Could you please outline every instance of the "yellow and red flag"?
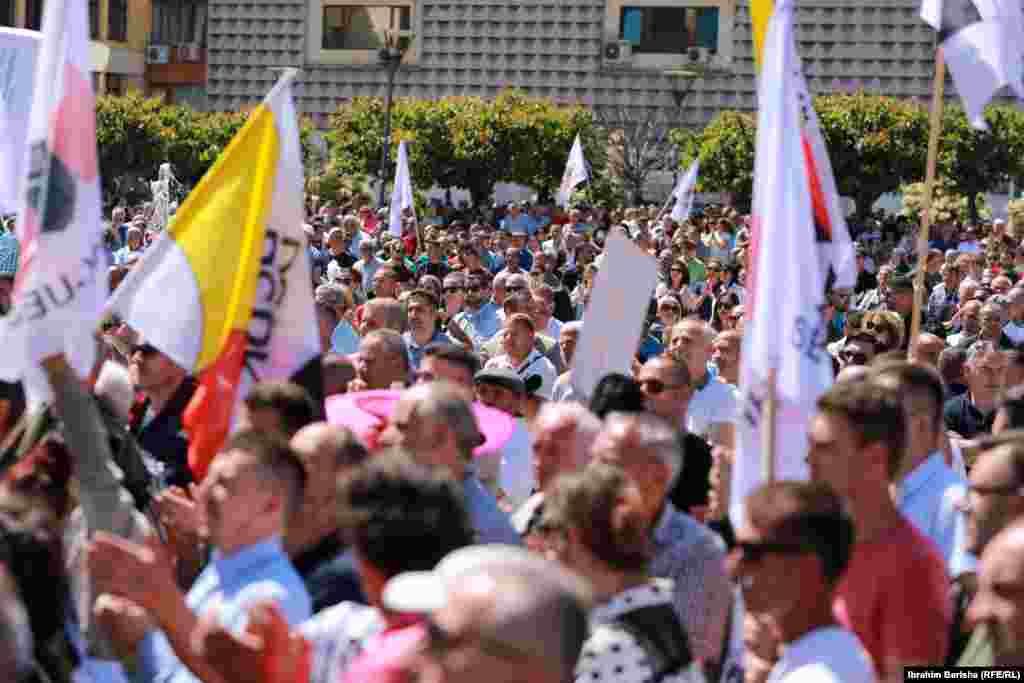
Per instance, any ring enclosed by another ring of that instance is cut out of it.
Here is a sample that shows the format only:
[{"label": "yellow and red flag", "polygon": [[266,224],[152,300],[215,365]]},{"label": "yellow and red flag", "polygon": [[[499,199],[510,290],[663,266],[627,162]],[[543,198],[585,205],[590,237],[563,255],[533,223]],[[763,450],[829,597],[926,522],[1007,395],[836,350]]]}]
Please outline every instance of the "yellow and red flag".
[{"label": "yellow and red flag", "polygon": [[237,401],[252,383],[266,379],[287,379],[320,352],[306,243],[302,230],[303,208],[303,180],[298,125],[290,88],[294,71],[283,76],[178,211],[172,223],[111,298],[110,306],[149,343],[198,377],[199,386],[185,414],[184,423],[190,438],[189,465],[199,481],[229,433]]}]

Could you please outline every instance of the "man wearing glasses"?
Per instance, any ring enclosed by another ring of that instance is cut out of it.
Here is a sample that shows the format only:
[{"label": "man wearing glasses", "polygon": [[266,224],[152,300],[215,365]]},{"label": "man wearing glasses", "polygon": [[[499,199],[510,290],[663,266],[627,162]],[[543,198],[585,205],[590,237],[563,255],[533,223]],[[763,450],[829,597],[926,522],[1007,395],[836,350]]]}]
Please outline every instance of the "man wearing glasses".
[{"label": "man wearing glasses", "polygon": [[[729,559],[729,571],[740,586],[749,619],[769,618],[777,629],[778,643],[773,638],[761,639],[748,653],[748,664],[758,671],[747,671],[747,680],[769,672],[773,683],[785,683],[809,680],[873,683],[876,679],[874,667],[862,644],[852,632],[836,623],[832,607],[834,593],[845,572],[854,548],[853,521],[846,512],[840,499],[827,485],[798,482],[777,482],[763,485],[750,494],[746,501],[744,518],[736,533],[737,541]],[[783,655],[778,656],[777,645],[784,646]]]},{"label": "man wearing glasses", "polygon": [[475,349],[479,348],[498,333],[502,327],[497,308],[486,300],[488,287],[483,273],[473,273],[467,276],[464,308],[453,320],[472,341]]},{"label": "man wearing glasses", "polygon": [[839,623],[854,632],[872,657],[881,681],[902,680],[902,667],[934,664],[946,658],[951,616],[948,582],[944,562],[934,543],[899,512],[890,492],[906,452],[907,432],[904,405],[897,391],[870,380],[835,383],[817,402],[818,413],[810,423],[808,461],[811,481],[827,484],[843,499],[853,518],[857,540],[850,563],[835,592],[834,612]]},{"label": "man wearing glasses", "polygon": [[155,480],[166,486],[187,486],[193,478],[187,461],[188,441],[182,425],[182,416],[196,388],[195,383],[182,368],[151,344],[139,338],[131,347],[129,358],[129,375],[139,397],[130,411],[129,428],[145,451],[144,460]]},{"label": "man wearing glasses", "polygon": [[[995,437],[982,442],[979,455],[970,473],[967,491],[960,505],[966,519],[966,535],[967,549],[979,558],[996,536],[1024,513],[1024,434],[1018,431]],[[973,631],[965,649],[957,662],[957,666],[995,666],[993,635],[986,624],[979,624]]]}]

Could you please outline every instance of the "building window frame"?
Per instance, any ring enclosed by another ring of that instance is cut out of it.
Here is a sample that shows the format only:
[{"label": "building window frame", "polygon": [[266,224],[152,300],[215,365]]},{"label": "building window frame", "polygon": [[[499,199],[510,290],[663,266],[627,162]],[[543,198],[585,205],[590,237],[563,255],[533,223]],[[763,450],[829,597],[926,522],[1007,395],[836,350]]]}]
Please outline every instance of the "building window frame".
[{"label": "building window frame", "polygon": [[[411,13],[410,26],[413,36],[403,59],[403,64],[412,64],[418,60],[419,45],[422,22],[421,3],[416,0],[307,0],[306,55],[307,62],[314,64],[363,66],[376,66],[379,61],[378,55],[379,47],[367,49],[323,49],[325,8],[343,7],[374,6],[408,7]],[[380,47],[383,47],[383,35]]]},{"label": "building window frame", "polygon": [[107,27],[106,40],[116,42],[126,42],[128,38],[129,8],[129,4],[128,0],[107,0],[106,4],[107,8]]},{"label": "building window frame", "polygon": [[[718,8],[716,64],[730,64],[734,56],[734,36],[737,0],[606,0],[606,9],[604,27],[604,43],[614,43],[622,40],[624,10],[631,8],[658,8],[691,9]],[[616,68],[659,69],[685,68],[692,65],[691,56],[686,52],[665,53],[657,52],[634,52],[630,61],[624,64],[615,64]]]},{"label": "building window frame", "polygon": [[89,38],[92,40],[100,40],[101,4],[100,0],[89,0],[88,4],[89,24]]},{"label": "building window frame", "polygon": [[17,13],[16,0],[0,0],[0,26],[7,27],[16,27]]}]

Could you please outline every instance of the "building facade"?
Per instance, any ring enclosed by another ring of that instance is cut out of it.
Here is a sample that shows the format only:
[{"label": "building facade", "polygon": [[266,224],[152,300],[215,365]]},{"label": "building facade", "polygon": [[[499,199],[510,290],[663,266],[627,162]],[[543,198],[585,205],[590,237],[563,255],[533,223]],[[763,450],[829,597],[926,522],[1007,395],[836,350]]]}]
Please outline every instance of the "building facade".
[{"label": "building facade", "polygon": [[[388,31],[410,43],[396,80],[396,97],[436,98],[448,95],[493,96],[506,87],[518,87],[536,96],[600,106],[621,105],[646,111],[662,109],[682,125],[701,126],[722,109],[754,110],[756,96],[749,0],[210,0],[208,99],[212,109],[235,110],[258,103],[277,77],[277,67],[297,66],[304,69],[297,95],[301,111],[324,118],[351,96],[383,96],[388,78],[376,55]],[[926,101],[930,97],[934,60],[934,33],[918,16],[920,0],[798,0],[797,37],[812,91],[860,90]]]},{"label": "building facade", "polygon": [[[163,97],[170,102],[186,102],[198,108],[205,108],[207,0],[88,0],[90,23],[91,53],[95,88],[98,93],[122,94],[132,89]],[[0,25],[37,30],[41,29],[45,0],[0,0]]]}]

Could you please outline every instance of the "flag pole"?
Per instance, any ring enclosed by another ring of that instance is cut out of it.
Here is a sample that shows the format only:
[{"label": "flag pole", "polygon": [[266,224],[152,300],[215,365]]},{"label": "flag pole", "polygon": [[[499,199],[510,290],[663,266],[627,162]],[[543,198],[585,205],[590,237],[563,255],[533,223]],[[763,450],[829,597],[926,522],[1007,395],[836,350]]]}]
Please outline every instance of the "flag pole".
[{"label": "flag pole", "polygon": [[935,187],[944,102],[945,70],[944,50],[938,45],[936,52],[932,99],[930,117],[930,126],[925,187],[923,202],[923,211],[917,243],[918,260],[914,283],[914,302],[908,346],[908,354],[912,354],[920,331],[928,252],[929,235],[932,219],[932,206]]},{"label": "flag pole", "polygon": [[774,482],[776,477],[776,464],[777,402],[777,368],[771,368],[768,372],[767,389],[763,419],[762,442],[761,446],[762,460],[762,475],[765,482]]}]

